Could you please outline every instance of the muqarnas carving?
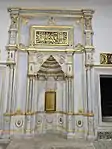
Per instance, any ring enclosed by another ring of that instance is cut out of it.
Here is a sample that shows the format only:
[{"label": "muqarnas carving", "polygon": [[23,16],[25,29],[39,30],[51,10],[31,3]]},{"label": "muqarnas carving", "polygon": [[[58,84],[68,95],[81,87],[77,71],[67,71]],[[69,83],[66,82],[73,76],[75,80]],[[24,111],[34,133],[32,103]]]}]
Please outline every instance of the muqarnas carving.
[{"label": "muqarnas carving", "polygon": [[100,56],[100,64],[112,64],[112,53],[101,53]]}]

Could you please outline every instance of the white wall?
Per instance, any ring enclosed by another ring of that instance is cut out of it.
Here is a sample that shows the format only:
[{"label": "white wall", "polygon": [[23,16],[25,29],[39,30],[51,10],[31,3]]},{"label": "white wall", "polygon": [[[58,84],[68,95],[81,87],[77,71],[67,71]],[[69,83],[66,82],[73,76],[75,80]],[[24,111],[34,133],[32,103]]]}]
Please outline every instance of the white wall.
[{"label": "white wall", "polygon": [[2,60],[5,60],[6,58],[5,54],[4,53],[6,44],[7,46],[8,36],[8,27],[10,23],[9,13],[7,11],[7,7],[13,7],[11,6],[22,7],[47,7],[52,8],[50,7],[57,8],[64,8],[68,9],[79,8],[92,8],[96,11],[95,12],[93,20],[94,38],[94,45],[96,49],[95,57],[95,61],[98,62],[99,62],[99,54],[102,50],[103,53],[104,51],[108,52],[112,52],[111,38],[112,34],[112,19],[111,21],[112,15],[112,3],[108,1],[110,1],[111,0],[106,0],[104,3],[103,0],[94,0],[94,2],[91,1],[93,0],[30,0],[3,0],[5,1],[0,1],[0,42],[0,48],[2,51]]}]

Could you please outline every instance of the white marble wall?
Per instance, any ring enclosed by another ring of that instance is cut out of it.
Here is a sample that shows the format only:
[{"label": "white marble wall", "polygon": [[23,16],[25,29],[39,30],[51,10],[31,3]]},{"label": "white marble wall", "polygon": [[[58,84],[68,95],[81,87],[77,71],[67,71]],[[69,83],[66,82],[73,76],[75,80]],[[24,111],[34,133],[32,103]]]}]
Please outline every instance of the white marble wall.
[{"label": "white marble wall", "polygon": [[4,110],[6,107],[6,100],[4,99],[8,98],[6,96],[7,89],[7,85],[5,81],[6,79],[6,67],[4,66],[0,66],[0,120],[1,118],[0,123],[0,130],[4,129],[3,128],[3,116]]},{"label": "white marble wall", "polygon": [[[61,132],[66,133],[67,138],[79,137],[86,137],[92,130],[94,126],[89,123],[94,121],[89,119],[87,114],[90,112],[92,107],[91,102],[91,97],[87,100],[87,89],[85,59],[85,53],[81,51],[81,44],[84,45],[84,39],[85,39],[82,20],[64,17],[62,18],[55,17],[55,26],[60,25],[72,26],[73,28],[69,37],[70,45],[65,47],[59,46],[61,47],[41,47],[41,51],[44,48],[48,49],[57,50],[56,52],[39,52],[29,51],[25,52],[21,51],[13,52],[15,55],[15,60],[13,57],[11,60],[10,51],[9,53],[10,58],[8,59],[13,63],[15,63],[15,69],[14,86],[8,88],[11,95],[11,90],[13,90],[13,98],[6,98],[7,104],[8,113],[4,117],[6,118],[4,128],[6,132],[8,129],[8,137],[11,133],[11,135],[22,134],[31,135],[39,133],[43,133],[47,131],[57,131]],[[36,75],[41,66],[51,54],[59,64],[63,71],[65,79],[63,80],[54,80],[54,78],[48,78],[44,80],[43,78],[39,79]],[[20,35],[18,39],[19,44],[23,46],[29,46],[30,32],[30,26],[35,24],[38,25],[50,25],[49,17],[38,17],[36,18],[29,18],[25,20],[21,20],[21,26],[19,26]],[[51,114],[45,112],[45,90],[56,90],[56,112]],[[80,52],[73,53],[71,52],[59,52],[58,50],[63,49],[63,50],[76,48],[77,44],[78,44]],[[87,101],[89,104],[89,110],[88,112],[87,105]],[[59,62],[63,59],[63,63]],[[9,103],[9,99],[13,101]],[[22,22],[26,20],[28,22]],[[10,45],[8,49],[10,50]],[[12,105],[14,107],[11,109]],[[13,75],[13,73],[10,74]]]},{"label": "white marble wall", "polygon": [[27,53],[18,52],[20,53],[18,53],[17,64],[17,72],[16,81],[17,83],[15,89],[15,95],[16,93],[15,98],[15,111],[18,110],[25,111],[26,98],[27,92],[26,94],[27,79],[27,68],[28,70],[27,64],[28,62],[27,57]]}]

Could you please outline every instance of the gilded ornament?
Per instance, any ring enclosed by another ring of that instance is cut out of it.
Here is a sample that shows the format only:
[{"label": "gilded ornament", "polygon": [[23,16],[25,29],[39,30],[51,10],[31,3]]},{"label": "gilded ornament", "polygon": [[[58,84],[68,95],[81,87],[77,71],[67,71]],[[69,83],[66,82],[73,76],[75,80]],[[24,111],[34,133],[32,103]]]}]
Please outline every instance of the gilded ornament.
[{"label": "gilded ornament", "polygon": [[61,32],[58,32],[54,31],[56,32],[51,31],[47,32],[49,31],[36,31],[35,35],[35,39],[34,46],[37,45],[61,45],[59,44],[64,45],[68,45],[68,33],[63,31],[64,32],[59,31]]},{"label": "gilded ornament", "polygon": [[73,27],[71,26],[31,26],[30,33],[31,37],[30,35],[30,48],[36,47],[39,46],[37,47],[46,46],[66,46],[73,45],[73,38],[71,38],[71,33],[73,36]]},{"label": "gilded ornament", "polygon": [[100,56],[100,64],[112,64],[112,54],[110,53],[101,53]]}]

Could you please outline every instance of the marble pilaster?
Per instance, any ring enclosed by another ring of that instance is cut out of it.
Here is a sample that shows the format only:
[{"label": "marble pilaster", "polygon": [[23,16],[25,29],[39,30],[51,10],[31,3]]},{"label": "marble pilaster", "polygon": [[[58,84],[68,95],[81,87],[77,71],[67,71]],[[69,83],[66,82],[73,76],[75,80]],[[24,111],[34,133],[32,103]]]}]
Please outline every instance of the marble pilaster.
[{"label": "marble pilaster", "polygon": [[13,87],[14,75],[14,67],[15,66],[11,65],[9,67],[9,83],[8,84],[9,88],[8,86],[9,90],[8,88],[7,102],[7,106],[6,113],[8,113],[12,112],[11,109],[13,107],[11,107],[13,100],[12,101],[13,97],[12,95],[13,91]]},{"label": "marble pilaster", "polygon": [[[91,79],[92,81],[91,75],[91,71],[92,67],[91,67],[93,64],[93,54],[94,50],[93,43],[93,37],[92,22],[92,16],[94,12],[89,10],[85,10],[84,12],[83,10],[85,22],[84,28],[85,40],[85,57],[86,73],[86,88],[87,92],[86,90],[87,94],[87,109],[86,109],[87,111],[86,112],[90,114],[91,113],[93,113],[93,105],[91,104],[93,99],[92,98],[92,86],[91,82],[92,84]],[[88,129],[87,134],[87,138],[93,138],[94,136],[94,118],[89,116],[86,120],[87,120],[87,131]]]},{"label": "marble pilaster", "polygon": [[27,96],[26,107],[26,111],[25,124],[25,130],[26,134],[30,134],[31,132],[31,113],[32,101],[31,97],[32,99],[32,93],[33,89],[32,91],[33,83],[32,85],[33,81],[33,78],[29,76],[27,82],[28,80],[27,84],[28,82],[27,87]]},{"label": "marble pilaster", "polygon": [[66,95],[67,93],[66,97],[67,95],[66,99],[67,103],[66,101],[67,107],[67,114],[68,112],[67,119],[67,134],[68,132],[67,137],[68,138],[74,137],[72,136],[73,134],[73,117],[74,107],[74,103],[73,88],[74,88],[73,85],[73,57],[72,53],[67,53],[67,69],[66,84],[66,91],[67,91]]},{"label": "marble pilaster", "polygon": [[10,137],[10,131],[11,119],[11,115],[10,114],[14,111],[12,111],[13,97],[13,91],[14,87],[13,89],[14,74],[14,65],[9,65],[8,68],[9,68],[8,71],[9,72],[8,77],[8,86],[7,99],[7,103],[5,115],[4,119],[3,134],[4,134],[3,137],[8,138]]},{"label": "marble pilaster", "polygon": [[9,29],[9,39],[8,43],[6,47],[8,52],[7,62],[11,63],[8,67],[10,68],[9,73],[10,77],[9,78],[12,78],[13,76],[13,81],[10,79],[11,85],[9,82],[10,90],[11,90],[11,86],[12,88],[12,90],[13,91],[8,91],[12,93],[8,93],[9,98],[11,98],[11,101],[8,101],[9,106],[7,106],[7,111],[14,112],[15,110],[16,99],[17,85],[17,65],[14,66],[14,63],[15,65],[18,61],[17,62],[17,57],[18,53],[16,52],[17,48],[17,43],[18,45],[17,41],[18,35],[17,37],[18,33],[18,29],[19,17],[19,9],[15,9],[11,10],[9,9],[11,22]]}]

